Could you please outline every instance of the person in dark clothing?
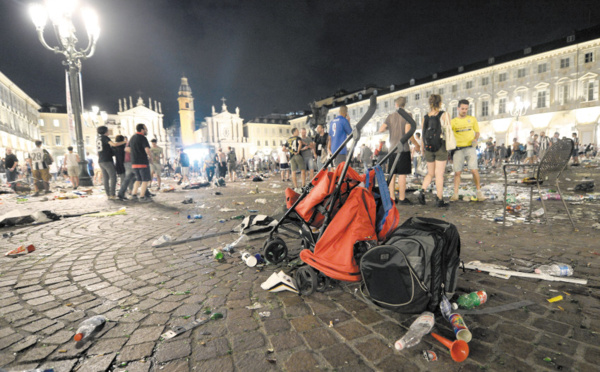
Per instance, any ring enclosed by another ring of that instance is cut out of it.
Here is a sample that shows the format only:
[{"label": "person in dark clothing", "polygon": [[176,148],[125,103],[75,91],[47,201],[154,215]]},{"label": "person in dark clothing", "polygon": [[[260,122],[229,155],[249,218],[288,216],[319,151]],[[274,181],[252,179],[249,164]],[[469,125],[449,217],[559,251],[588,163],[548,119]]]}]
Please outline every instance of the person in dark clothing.
[{"label": "person in dark clothing", "polygon": [[[151,175],[149,165],[149,160],[151,156],[150,149],[150,145],[146,137],[148,130],[144,123],[136,124],[136,134],[131,137],[130,144],[130,151],[132,162],[132,167],[136,177],[132,193],[132,199],[137,199],[141,202],[149,202],[153,200],[145,193],[151,180]],[[137,192],[141,185],[141,188],[139,197],[137,196]]]},{"label": "person in dark clothing", "polygon": [[6,152],[6,156],[4,160],[5,162],[4,164],[6,172],[7,180],[13,190],[16,190],[16,182],[18,171],[17,172],[18,166],[18,159],[16,155],[12,154],[12,149],[7,147]]},{"label": "person in dark clothing", "polygon": [[109,137],[105,134],[108,132],[108,127],[104,126],[97,127],[98,138],[96,143],[98,154],[98,162],[102,172],[105,191],[109,200],[116,199],[115,191],[116,187],[117,175],[113,159],[113,152],[112,147],[123,145],[125,145],[125,141],[115,142],[111,141]]},{"label": "person in dark clothing", "polygon": [[122,144],[113,148],[113,151],[115,159],[115,166],[116,174],[120,180],[121,186],[125,181],[126,175],[126,171],[124,163],[125,163],[125,150],[126,142],[124,136],[118,134],[115,139],[117,143],[122,143]]}]

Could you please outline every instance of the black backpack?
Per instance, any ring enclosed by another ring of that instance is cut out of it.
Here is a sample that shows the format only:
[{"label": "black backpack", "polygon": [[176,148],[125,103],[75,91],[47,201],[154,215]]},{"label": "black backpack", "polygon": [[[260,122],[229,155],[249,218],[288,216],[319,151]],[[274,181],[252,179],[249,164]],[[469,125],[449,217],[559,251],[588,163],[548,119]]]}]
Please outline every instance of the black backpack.
[{"label": "black backpack", "polygon": [[431,152],[435,152],[439,150],[442,146],[442,137],[441,116],[445,111],[441,111],[435,116],[431,116],[427,115],[425,118],[424,128],[423,139],[425,150]]},{"label": "black backpack", "polygon": [[460,261],[460,239],[458,231],[454,225],[445,221],[431,218],[414,217],[407,220],[393,232],[384,244],[370,249],[361,257],[360,267],[365,293],[376,305],[402,313],[420,313],[427,310],[434,312],[438,310],[441,297],[445,293],[449,299],[456,289],[458,269]]}]

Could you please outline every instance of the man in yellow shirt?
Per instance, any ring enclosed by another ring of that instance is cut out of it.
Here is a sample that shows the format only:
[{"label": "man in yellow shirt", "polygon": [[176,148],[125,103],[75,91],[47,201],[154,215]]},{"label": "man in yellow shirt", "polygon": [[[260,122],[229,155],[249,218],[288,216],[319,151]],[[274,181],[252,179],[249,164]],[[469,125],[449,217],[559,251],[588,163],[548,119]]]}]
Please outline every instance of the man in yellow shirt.
[{"label": "man in yellow shirt", "polygon": [[458,105],[458,117],[452,119],[451,124],[456,140],[456,149],[453,156],[453,165],[455,174],[454,179],[454,193],[449,201],[458,201],[458,190],[460,185],[461,177],[460,177],[465,161],[467,161],[467,165],[473,176],[477,191],[477,200],[482,201],[486,199],[481,191],[480,178],[478,171],[477,156],[476,148],[478,139],[480,135],[479,130],[479,126],[476,118],[467,114],[469,107],[469,101],[465,99],[461,99]]}]

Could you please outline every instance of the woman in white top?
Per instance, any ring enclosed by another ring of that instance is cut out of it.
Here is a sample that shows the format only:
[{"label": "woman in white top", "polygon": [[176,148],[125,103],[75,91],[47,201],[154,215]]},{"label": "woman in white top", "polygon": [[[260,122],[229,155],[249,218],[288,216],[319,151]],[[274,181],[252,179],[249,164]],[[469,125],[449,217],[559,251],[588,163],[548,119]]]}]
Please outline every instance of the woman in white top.
[{"label": "woman in white top", "polygon": [[283,145],[279,153],[279,163],[281,174],[281,179],[283,182],[288,181],[290,181],[289,176],[290,178],[289,154],[289,150],[288,152],[287,146]]},{"label": "woman in white top", "polygon": [[73,147],[69,145],[68,149],[68,153],[65,154],[65,164],[67,169],[67,173],[74,189],[77,189],[79,185],[79,164],[80,159],[77,153],[73,153]]}]

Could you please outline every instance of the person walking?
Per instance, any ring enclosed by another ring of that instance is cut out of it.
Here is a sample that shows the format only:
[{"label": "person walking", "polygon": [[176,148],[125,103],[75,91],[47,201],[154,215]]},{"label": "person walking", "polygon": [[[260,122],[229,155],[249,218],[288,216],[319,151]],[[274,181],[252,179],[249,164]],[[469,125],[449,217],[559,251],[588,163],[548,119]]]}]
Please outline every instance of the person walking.
[{"label": "person walking", "polygon": [[471,172],[475,181],[477,200],[482,202],[486,199],[481,190],[480,179],[478,169],[476,148],[478,139],[480,135],[478,122],[475,117],[468,115],[469,101],[465,99],[460,99],[458,106],[458,112],[459,116],[451,120],[452,129],[456,139],[456,147],[453,157],[453,165],[455,173],[454,178],[454,193],[449,201],[458,201],[458,191],[461,179],[460,176],[466,160],[468,168]]},{"label": "person walking", "polygon": [[[150,145],[146,137],[148,130],[145,124],[140,123],[136,125],[136,134],[131,137],[130,144],[130,151],[133,171],[136,178],[133,188],[132,195],[132,199],[141,202],[151,202],[152,200],[150,196],[146,195],[146,191],[151,180],[151,176],[149,166],[149,159],[151,158]],[[139,188],[140,192],[139,197],[137,194]]]},{"label": "person walking", "polygon": [[46,194],[50,193],[49,183],[50,179],[49,165],[54,161],[48,151],[42,148],[42,141],[36,139],[35,144],[35,148],[30,152],[28,162],[31,168],[34,182],[34,186],[35,192],[33,196],[39,196],[42,187]]},{"label": "person walking", "polygon": [[287,141],[289,149],[291,155],[290,164],[291,162],[292,182],[294,187],[294,191],[299,192],[302,190],[298,187],[297,175],[297,171],[301,171],[301,183],[303,188],[306,175],[305,164],[303,159],[300,153],[300,149],[303,147],[303,143],[301,139],[298,135],[299,133],[298,128],[292,128],[292,135]]},{"label": "person walking", "polygon": [[[334,118],[329,124],[329,137],[328,148],[330,153],[334,154],[352,132],[352,127],[350,126],[347,106],[341,105],[339,111],[339,115]],[[336,167],[341,163],[346,161],[347,155],[347,148],[344,146],[334,160],[334,166]],[[358,138],[355,139],[357,142]]]},{"label": "person walking", "polygon": [[[394,169],[389,169],[389,172],[393,175],[389,185],[390,197],[395,200],[397,204],[411,205],[412,203],[406,196],[406,175],[411,174],[411,161],[410,146],[408,140],[401,144],[401,140],[411,129],[411,124],[398,112],[404,109],[406,102],[406,97],[400,97],[395,100],[395,105],[396,111],[390,114],[380,126],[379,134],[389,130],[389,139],[391,148],[395,149],[399,143],[398,151],[388,161],[389,168],[393,166],[395,159],[399,156],[397,163]],[[418,148],[420,147],[419,143],[415,140],[414,135],[410,137],[410,141]],[[398,197],[395,196],[396,182],[398,178]]]},{"label": "person walking", "polygon": [[164,158],[164,153],[162,148],[157,145],[157,139],[155,138],[151,140],[151,150],[150,148],[151,156],[151,172],[156,176],[157,182],[157,190],[160,190],[161,186],[161,182],[162,162]]},{"label": "person walking", "polygon": [[237,158],[235,150],[233,147],[229,146],[228,148],[227,159],[227,168],[229,175],[229,181],[231,182],[235,182],[236,178]]},{"label": "person walking", "polygon": [[549,137],[546,136],[544,131],[543,130],[540,134],[539,143],[539,159],[541,160],[550,146],[550,141]]},{"label": "person walking", "polygon": [[210,154],[206,157],[204,164],[205,169],[205,175],[207,179],[208,182],[212,182],[212,180],[215,174],[215,168],[213,156],[214,155]]},{"label": "person walking", "polygon": [[[314,177],[314,171],[315,165],[314,158],[315,148],[315,144],[312,138],[308,136],[306,128],[301,128],[301,138],[303,145],[300,152],[302,157],[305,164],[305,168],[307,171],[304,175],[309,177],[309,183]],[[303,179],[303,184],[308,184],[306,179]]]},{"label": "person walking", "polygon": [[185,180],[183,179],[187,180],[187,183],[190,183],[189,176],[189,172],[190,164],[188,155],[183,151],[185,150],[181,149],[179,151],[179,162],[181,170],[181,178],[178,182],[178,185],[183,184],[181,183]]},{"label": "person walking", "polygon": [[18,159],[16,155],[12,153],[12,148],[6,147],[6,156],[4,160],[5,171],[6,173],[7,182],[10,186],[10,188],[16,191],[16,182],[18,174]]},{"label": "person walking", "polygon": [[327,160],[328,152],[328,144],[329,138],[328,133],[325,132],[323,125],[319,124],[316,128],[316,134],[314,139],[315,147],[315,153],[317,164],[317,170],[321,170]]},{"label": "person walking", "polygon": [[75,191],[79,186],[79,165],[80,159],[78,154],[73,152],[73,148],[74,147],[70,146],[66,149],[69,151],[65,154],[65,165],[67,170],[67,174],[71,182],[72,186]]},{"label": "person walking", "polygon": [[218,178],[225,178],[227,171],[227,157],[225,153],[223,152],[221,148],[219,148],[217,153],[216,156],[217,160]]},{"label": "person walking", "polygon": [[523,164],[533,164],[534,162],[534,143],[535,145],[534,131],[532,130],[527,140],[526,149],[526,159]]},{"label": "person walking", "polygon": [[101,169],[105,192],[109,200],[116,199],[116,181],[117,183],[116,171],[113,159],[113,152],[112,147],[123,145],[127,142],[123,141],[119,142],[113,142],[106,134],[108,131],[108,127],[104,126],[97,127],[98,138],[96,144],[98,155],[98,164]]},{"label": "person walking", "polygon": [[[434,94],[429,97],[429,102],[430,110],[424,118],[422,128],[424,148],[424,156],[427,163],[427,172],[418,195],[419,204],[426,205],[425,193],[435,176],[436,194],[435,199],[436,206],[440,208],[448,207],[449,204],[443,200],[443,190],[444,174],[448,157],[448,153],[445,140],[443,136],[444,128],[450,129],[451,125],[450,118],[447,112],[441,110],[442,96]],[[435,142],[436,140],[439,147],[436,150],[428,141]],[[438,138],[432,138],[431,133],[437,134]]]}]

